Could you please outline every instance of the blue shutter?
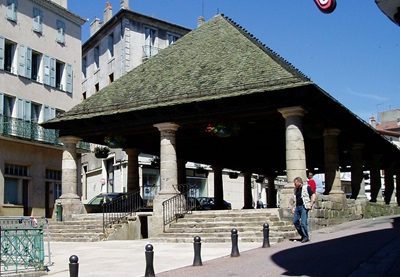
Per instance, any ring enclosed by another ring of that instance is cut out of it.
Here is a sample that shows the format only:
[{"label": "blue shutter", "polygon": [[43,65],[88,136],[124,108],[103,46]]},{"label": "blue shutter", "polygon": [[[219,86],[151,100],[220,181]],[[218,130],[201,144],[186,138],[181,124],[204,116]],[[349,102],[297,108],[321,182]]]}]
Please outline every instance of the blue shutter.
[{"label": "blue shutter", "polygon": [[0,115],[4,115],[4,94],[0,92]]},{"label": "blue shutter", "polygon": [[49,120],[53,118],[55,118],[56,114],[56,109],[53,107],[49,107],[51,106],[44,105],[44,115],[43,120],[44,122]]},{"label": "blue shutter", "polygon": [[54,87],[56,86],[56,59],[51,57],[50,60],[50,85]]},{"label": "blue shutter", "polygon": [[57,34],[56,41],[60,43],[65,44],[65,23],[59,20],[57,20]]},{"label": "blue shutter", "polygon": [[5,52],[5,41],[4,37],[0,36],[0,70],[4,70],[4,64],[5,58],[4,60]]},{"label": "blue shutter", "polygon": [[71,64],[67,64],[66,67],[66,92],[71,93],[72,93],[72,79],[73,81],[72,74],[72,66]]},{"label": "blue shutter", "polygon": [[50,85],[50,57],[46,55],[44,57],[44,76],[43,83],[47,85]]},{"label": "blue shutter", "polygon": [[42,11],[36,8],[33,8],[33,31],[37,32],[42,33]]},{"label": "blue shutter", "polygon": [[19,119],[23,119],[24,117],[24,100],[19,98],[17,100],[17,118]]},{"label": "blue shutter", "polygon": [[24,100],[24,102],[23,117],[24,121],[26,121],[30,122],[31,120],[31,101],[29,100]]},{"label": "blue shutter", "polygon": [[26,67],[26,71],[25,75],[27,78],[31,78],[32,76],[32,49],[29,47],[27,47],[26,50],[26,61],[25,65]]},{"label": "blue shutter", "polygon": [[16,0],[7,0],[7,5],[6,18],[13,21],[17,21],[17,11],[18,1]]},{"label": "blue shutter", "polygon": [[26,77],[25,75],[26,73],[26,49],[25,45],[20,44],[18,48],[18,75]]}]

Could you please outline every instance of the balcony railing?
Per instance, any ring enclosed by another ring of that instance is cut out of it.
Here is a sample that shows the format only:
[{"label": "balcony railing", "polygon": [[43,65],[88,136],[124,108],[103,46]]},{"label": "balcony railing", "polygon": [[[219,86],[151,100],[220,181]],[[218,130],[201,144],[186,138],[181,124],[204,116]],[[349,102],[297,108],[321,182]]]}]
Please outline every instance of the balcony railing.
[{"label": "balcony railing", "polygon": [[[37,123],[28,122],[22,119],[0,115],[0,135],[11,137],[18,138],[41,143],[55,145],[62,145],[58,138],[59,132],[58,130],[50,129],[46,129],[41,126]],[[77,146],[78,148],[86,150],[90,150],[90,144],[85,142],[79,142]]]}]

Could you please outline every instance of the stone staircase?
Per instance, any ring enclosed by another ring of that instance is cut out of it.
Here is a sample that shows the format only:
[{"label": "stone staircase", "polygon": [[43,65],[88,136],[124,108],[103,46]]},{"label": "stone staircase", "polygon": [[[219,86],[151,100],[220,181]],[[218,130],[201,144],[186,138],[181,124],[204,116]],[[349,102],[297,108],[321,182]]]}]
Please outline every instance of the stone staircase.
[{"label": "stone staircase", "polygon": [[269,240],[271,243],[283,241],[286,238],[295,237],[297,234],[292,222],[281,220],[277,209],[259,209],[255,210],[202,211],[195,211],[191,214],[187,214],[176,222],[171,223],[164,233],[149,239],[153,242],[174,243],[184,242],[186,243],[193,242],[194,236],[200,236],[202,242],[209,243],[216,243],[231,242],[231,231],[234,227],[238,232],[238,240],[242,242],[263,242],[263,226],[266,222],[269,226]]},{"label": "stone staircase", "polygon": [[[92,214],[74,214],[71,219],[63,221],[57,221],[50,219],[49,224],[50,242],[90,242],[99,241],[103,240],[104,236],[103,231],[103,213],[94,213]],[[47,237],[45,234],[45,240]]]}]

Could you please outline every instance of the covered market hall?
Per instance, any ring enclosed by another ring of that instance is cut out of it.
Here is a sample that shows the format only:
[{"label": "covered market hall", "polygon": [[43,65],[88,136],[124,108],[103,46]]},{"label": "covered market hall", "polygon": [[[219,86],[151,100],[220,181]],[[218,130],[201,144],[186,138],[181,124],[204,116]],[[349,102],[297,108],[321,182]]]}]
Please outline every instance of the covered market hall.
[{"label": "covered market hall", "polygon": [[[277,175],[287,175],[288,184],[282,189],[280,209],[289,209],[293,190],[292,180],[298,176],[306,180],[306,169],[311,168],[325,174],[325,194],[342,196],[340,171],[351,171],[352,198],[357,199],[364,171],[370,171],[371,201],[376,201],[381,187],[381,170],[385,170],[386,199],[390,200],[394,190],[393,176],[399,175],[400,150],[368,124],[359,118],[292,65],[262,43],[237,23],[223,15],[217,15],[159,53],[72,109],[43,124],[45,128],[60,129],[60,138],[64,146],[62,169],[62,200],[65,214],[84,212],[78,193],[77,165],[79,158],[76,152],[76,143],[80,141],[103,144],[106,136],[124,137],[123,149],[128,155],[128,192],[139,188],[138,165],[138,153],[149,153],[160,157],[161,189],[155,199],[152,220],[154,233],[162,232],[162,202],[178,194],[176,185],[184,182],[184,163],[188,161],[211,165],[215,175],[214,186],[215,205],[222,205],[224,195],[221,172],[225,168],[240,171],[244,177],[244,207],[250,199],[246,188],[250,183],[250,176],[254,173],[265,176],[271,184]],[[268,185],[268,190],[273,194],[273,185]]]}]

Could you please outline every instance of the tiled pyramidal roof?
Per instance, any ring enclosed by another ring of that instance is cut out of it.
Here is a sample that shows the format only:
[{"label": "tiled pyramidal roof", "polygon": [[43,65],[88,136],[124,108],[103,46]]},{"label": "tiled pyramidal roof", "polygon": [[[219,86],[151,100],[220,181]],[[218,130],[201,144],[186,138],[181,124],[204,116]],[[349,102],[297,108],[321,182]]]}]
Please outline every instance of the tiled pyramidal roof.
[{"label": "tiled pyramidal roof", "polygon": [[222,15],[216,15],[215,17],[189,33],[159,53],[86,100],[63,115],[50,121],[52,123],[67,120],[80,119],[159,107],[242,95],[256,93],[263,93],[293,87],[303,86],[312,83],[306,76],[264,45],[236,23]]}]

